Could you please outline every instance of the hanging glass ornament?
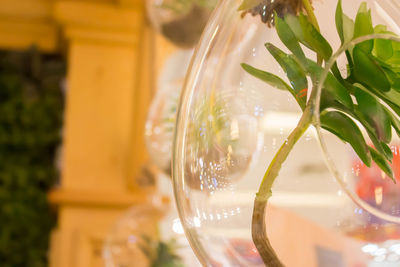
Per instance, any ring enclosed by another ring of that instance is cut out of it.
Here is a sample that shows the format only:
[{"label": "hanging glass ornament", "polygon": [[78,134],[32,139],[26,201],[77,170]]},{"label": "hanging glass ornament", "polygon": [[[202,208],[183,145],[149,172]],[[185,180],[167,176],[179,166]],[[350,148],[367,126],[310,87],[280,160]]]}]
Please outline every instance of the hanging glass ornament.
[{"label": "hanging glass ornament", "polygon": [[146,1],[149,18],[157,30],[174,44],[183,48],[193,48],[197,43],[207,22],[209,17],[217,2],[216,0],[148,0]]},{"label": "hanging glass ornament", "polygon": [[184,267],[182,258],[178,253],[180,246],[173,238],[168,241],[160,240],[160,236],[156,236],[154,227],[156,224],[166,212],[167,208],[164,203],[164,206],[149,206],[144,205],[132,207],[122,216],[118,219],[110,230],[106,238],[103,251],[103,258],[106,267],[160,267]]},{"label": "hanging glass ornament", "polygon": [[159,219],[161,215],[160,210],[154,207],[141,205],[132,207],[122,216],[117,220],[108,233],[104,244],[103,257],[106,267],[128,267],[132,266],[139,267],[150,267],[151,261],[143,249],[145,247],[151,242],[155,240],[154,229],[148,226],[154,225],[154,221]]},{"label": "hanging glass ornament", "polygon": [[178,50],[169,57],[162,70],[157,82],[157,92],[151,104],[145,126],[145,139],[150,158],[153,163],[167,175],[171,175],[171,163],[173,136],[176,120],[176,113],[179,100],[179,96],[183,85],[184,77],[188,67],[190,59],[192,55],[192,50]]}]

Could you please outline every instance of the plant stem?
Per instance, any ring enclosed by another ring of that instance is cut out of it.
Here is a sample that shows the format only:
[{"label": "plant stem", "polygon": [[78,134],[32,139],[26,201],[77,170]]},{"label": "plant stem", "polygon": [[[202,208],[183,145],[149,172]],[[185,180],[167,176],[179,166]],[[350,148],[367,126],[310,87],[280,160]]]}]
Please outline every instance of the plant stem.
[{"label": "plant stem", "polygon": [[266,231],[266,218],[265,214],[268,201],[272,194],[271,189],[274,182],[279,173],[280,170],[283,163],[286,159],[296,143],[308,128],[312,121],[313,117],[312,113],[313,103],[312,98],[304,111],[302,116],[296,128],[292,132],[284,143],[280,148],[268,167],[255,199],[252,220],[252,237],[255,245],[266,266],[271,267],[280,267],[284,266],[279,260],[270,243]]},{"label": "plant stem", "polygon": [[[317,89],[314,87],[309,100],[300,120],[285,142],[284,142],[271,162],[266,172],[254,201],[253,215],[252,220],[252,239],[265,265],[269,267],[285,267],[279,259],[269,241],[266,229],[266,209],[268,201],[272,194],[272,186],[275,180],[278,176],[283,163],[284,163],[294,146],[308,128],[313,121],[313,112]],[[319,32],[320,28],[312,6],[309,0],[302,0],[305,9],[308,15],[310,21]],[[317,53],[317,61],[319,65],[322,65],[323,58]],[[314,86],[317,84],[312,79]]]}]

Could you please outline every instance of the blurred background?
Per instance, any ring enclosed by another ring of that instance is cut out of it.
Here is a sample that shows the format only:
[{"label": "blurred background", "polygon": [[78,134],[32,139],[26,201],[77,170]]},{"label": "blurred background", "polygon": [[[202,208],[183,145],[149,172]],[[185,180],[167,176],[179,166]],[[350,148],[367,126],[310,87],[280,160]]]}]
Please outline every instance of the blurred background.
[{"label": "blurred background", "polygon": [[188,245],[174,207],[170,174],[170,154],[175,112],[180,90],[191,54],[215,2],[202,0],[156,1],[128,0],[0,0],[0,267],[35,266],[67,267],[128,266],[182,266],[182,255],[187,266],[196,266],[196,261]]},{"label": "blurred background", "polygon": [[[180,93],[193,52],[217,0],[0,0],[0,267],[195,267],[200,266],[186,239],[175,206],[171,180],[171,156],[175,119]],[[317,263],[321,266],[343,266],[338,264],[326,265],[343,249],[352,260],[367,254],[372,263],[367,266],[381,266],[387,254],[388,266],[400,266],[399,226],[384,223],[353,204],[331,177],[314,136],[306,133],[305,140],[294,152],[296,159],[285,169],[271,203],[282,208],[271,227],[274,233],[272,238],[295,267],[300,259]],[[213,266],[231,266],[248,267],[252,261],[256,267],[262,264],[253,244],[241,237],[248,235],[244,221],[252,217],[240,212],[241,207],[252,207],[253,194],[259,179],[252,179],[253,183],[242,180],[245,191],[228,201],[227,195],[214,196],[210,204],[192,194],[191,202],[199,205],[198,211],[215,204],[216,210],[231,208],[230,219],[218,225],[221,215],[217,212],[215,224],[210,223],[211,235],[228,237],[221,250],[208,247],[217,256]],[[365,201],[381,206],[384,187],[382,173],[375,169],[360,169],[352,154],[333,146],[341,161],[357,171],[353,190]],[[265,115],[265,136],[273,140],[285,137],[297,120],[292,104],[285,99],[279,101],[287,112],[273,113],[274,120]],[[257,132],[241,116],[245,147],[256,147],[263,152],[260,162],[272,155],[258,139],[247,137]],[[356,251],[344,246],[342,237],[317,225],[341,231],[358,240]],[[391,191],[387,208],[398,210],[400,187],[396,187],[398,192]],[[257,178],[256,171],[264,172],[265,164],[259,164],[247,176]],[[193,221],[193,226],[207,225],[207,214],[203,213],[203,220]],[[392,147],[395,165],[400,163],[397,145]],[[210,56],[210,65],[223,62],[218,54]],[[239,77],[235,86],[229,83],[222,88],[243,88]],[[264,116],[262,106],[256,107],[255,116]],[[251,91],[260,82],[248,79]],[[251,50],[252,56],[262,61],[263,57]],[[333,20],[324,20],[328,30]],[[381,246],[375,245],[386,240],[392,240]],[[287,247],[287,243],[292,246],[296,256]],[[200,187],[195,181],[188,187]],[[237,40],[248,39],[244,33]],[[230,76],[235,68],[227,68]],[[247,15],[248,21],[258,19]],[[210,222],[214,216],[211,209]],[[318,5],[326,4],[316,0]]]}]

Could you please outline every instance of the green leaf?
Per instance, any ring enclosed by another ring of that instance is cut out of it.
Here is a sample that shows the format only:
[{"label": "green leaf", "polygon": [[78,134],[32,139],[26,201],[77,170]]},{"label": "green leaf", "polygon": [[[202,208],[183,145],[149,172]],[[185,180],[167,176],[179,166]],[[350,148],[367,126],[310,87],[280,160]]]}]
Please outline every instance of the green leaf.
[{"label": "green leaf", "polygon": [[353,110],[346,107],[340,103],[336,101],[336,99],[326,90],[321,91],[321,111],[325,109],[335,109],[344,113],[355,120],[360,122],[365,129],[372,142],[378,151],[380,152],[390,161],[392,160],[393,156],[390,149],[385,143],[379,141],[375,132],[375,130],[364,118],[364,117],[357,109],[353,111]]},{"label": "green leaf", "polygon": [[295,35],[298,40],[303,43],[304,41],[304,36],[302,28],[299,21],[298,17],[289,13],[287,14],[286,14],[284,19],[292,31]]},{"label": "green leaf", "polygon": [[392,162],[393,156],[392,150],[391,149],[388,144],[381,142],[381,145],[384,151],[384,154],[386,158],[389,162]]},{"label": "green leaf", "polygon": [[[386,102],[400,117],[400,113],[398,109],[400,109],[400,92],[393,90],[388,91],[390,92],[383,93],[383,97],[379,97]],[[388,102],[385,101],[387,98]]]},{"label": "green leaf", "polygon": [[365,87],[361,84],[354,84],[360,89],[364,91],[370,92],[383,101],[399,116],[400,116],[400,96],[399,92],[392,90],[390,92],[386,93],[380,91],[374,88],[366,87]]},{"label": "green leaf", "polygon": [[[354,29],[354,39],[358,37],[367,35],[375,33],[374,32],[374,31],[372,23],[371,12],[367,7],[367,3],[363,2],[360,6],[356,17]],[[367,41],[357,45],[357,47],[360,47],[364,52],[369,53],[371,52],[373,48],[374,40],[369,40]]]},{"label": "green leaf", "polygon": [[335,17],[336,26],[342,45],[353,39],[354,33],[354,21],[348,17],[348,16],[343,13],[342,4],[342,0],[339,0],[337,5]]},{"label": "green leaf", "polygon": [[[392,42],[391,40],[381,39],[374,39],[374,48],[373,50],[375,55],[379,58],[385,61],[391,58],[392,57],[394,52]],[[387,27],[384,25],[378,25],[374,28],[374,32],[378,34],[388,34]]]},{"label": "green leaf", "polygon": [[332,111],[328,112],[322,112],[320,117],[321,123],[321,127],[331,132],[344,141],[350,144],[353,148],[364,164],[370,167],[371,165],[371,155],[370,157],[368,146],[360,130],[353,120],[344,114],[340,112],[336,111]]},{"label": "green leaf", "polygon": [[351,113],[351,109],[348,108],[336,100],[336,98],[327,90],[323,89],[321,92],[320,103],[320,112],[324,111],[326,109],[331,109],[331,108],[339,110],[345,112],[343,113],[347,113],[349,110]]},{"label": "green leaf", "polygon": [[389,67],[385,64],[381,64],[382,61],[380,60],[376,61],[379,63],[386,75],[389,80],[389,81],[392,85],[398,78],[400,76],[396,73]]},{"label": "green leaf", "polygon": [[362,90],[357,88],[354,94],[356,98],[358,105],[354,107],[361,112],[363,117],[374,130],[379,140],[388,143],[390,142],[392,137],[391,130],[391,120],[384,109],[382,105],[373,96],[366,92]]},{"label": "green leaf", "polygon": [[385,110],[387,114],[390,118],[391,119],[391,123],[396,132],[399,137],[400,137],[400,121],[389,109],[385,108]]},{"label": "green leaf", "polygon": [[331,70],[335,77],[342,83],[344,82],[344,80],[338,67],[337,62],[335,62],[332,67]]},{"label": "green leaf", "polygon": [[396,182],[396,180],[394,178],[393,172],[391,167],[390,165],[382,155],[374,149],[370,147],[369,146],[369,150],[372,158],[374,162],[378,165],[380,169],[384,172],[392,179],[395,184]]},{"label": "green leaf", "polygon": [[325,109],[335,109],[342,112],[347,115],[360,122],[367,132],[370,139],[374,145],[377,150],[384,155],[387,160],[391,162],[393,157],[393,155],[389,147],[384,143],[379,141],[376,136],[374,129],[370,127],[368,123],[363,119],[363,116],[360,116],[359,112],[354,112],[336,101],[329,93],[326,89],[321,92],[321,111]]},{"label": "green leaf", "polygon": [[[347,43],[353,39],[354,33],[354,21],[344,14],[343,15],[343,29],[344,43]],[[348,49],[345,53],[348,61],[349,67],[351,70],[353,67],[353,62],[352,55],[354,46],[352,45],[350,45]]]},{"label": "green leaf", "polygon": [[[322,57],[326,62],[331,57],[332,53],[332,49],[330,45],[326,40],[308,19],[303,13],[298,16],[298,22],[291,18],[289,25],[299,41]],[[301,28],[301,34],[297,33],[298,31],[298,26],[293,25],[299,23]],[[291,27],[294,26],[294,28]]]},{"label": "green leaf", "polygon": [[[396,41],[393,41],[393,47],[394,51],[400,51],[400,42]],[[398,36],[398,35],[392,32],[389,33],[395,35],[393,36]]]},{"label": "green leaf", "polygon": [[388,147],[387,146],[384,142],[380,142],[377,137],[374,130],[369,126],[365,120],[365,119],[360,116],[357,116],[356,119],[363,125],[366,130],[369,137],[377,151],[378,151],[389,161],[391,161],[393,157],[392,153],[387,150]]},{"label": "green leaf", "polygon": [[346,43],[353,39],[354,34],[355,22],[350,18],[347,15],[343,14],[343,30],[344,42]]},{"label": "green leaf", "polygon": [[296,99],[305,103],[307,98],[308,82],[304,71],[298,63],[291,57],[275,46],[269,43],[264,44],[268,50],[275,59],[280,65],[287,75],[294,90],[296,94]]},{"label": "green leaf", "polygon": [[283,90],[293,91],[293,89],[285,82],[282,79],[275,75],[271,73],[263,71],[259,69],[253,67],[245,63],[240,64],[244,70],[253,76],[265,82],[278,89]]},{"label": "green leaf", "polygon": [[396,78],[398,79],[393,80],[392,85],[391,85],[393,89],[397,91],[398,92],[400,92],[400,77]]},{"label": "green leaf", "polygon": [[239,7],[238,10],[241,11],[246,11],[251,9],[255,7],[261,3],[262,3],[262,0],[243,0],[243,1]]},{"label": "green leaf", "polygon": [[282,19],[275,13],[275,25],[277,33],[280,39],[285,45],[294,55],[297,59],[303,66],[307,66],[307,60],[303,51],[295,35],[287,23]]},{"label": "green leaf", "polygon": [[306,99],[304,98],[297,98],[296,94],[292,88],[285,82],[279,77],[271,73],[260,70],[249,65],[244,63],[240,64],[244,70],[253,76],[261,80],[278,89],[282,90],[286,90],[290,92],[295,98],[302,109],[304,109],[306,105]]},{"label": "green leaf", "polygon": [[392,41],[388,40],[380,39],[375,39],[375,45],[374,47],[376,55],[383,60],[388,60],[392,57],[394,52],[393,51]]},{"label": "green leaf", "polygon": [[387,27],[388,26],[381,24],[379,24],[375,26],[374,29],[374,33],[386,33],[388,32]]},{"label": "green leaf", "polygon": [[321,123],[321,127],[331,132],[337,136],[344,141],[349,143],[362,161],[366,166],[371,167],[371,156],[369,152],[369,149],[361,132],[357,125],[346,115],[340,112],[336,111],[331,111],[329,112],[322,112],[320,118]]},{"label": "green leaf", "polygon": [[375,138],[377,137],[371,133],[372,132],[367,131],[370,138],[375,148],[387,161],[391,162],[393,158],[393,155],[390,149],[387,144],[383,142],[379,142],[379,140]]},{"label": "green leaf", "polygon": [[[393,56],[389,59],[385,61],[377,57],[374,57],[375,60],[379,63],[382,68],[388,69],[393,72],[394,72],[398,75],[400,75],[400,52],[394,52]],[[392,44],[394,48],[394,41]]]},{"label": "green leaf", "polygon": [[[333,74],[329,72],[326,79],[324,83],[324,89],[328,90],[334,97],[336,100],[345,106],[351,109],[352,109],[353,103],[350,95],[346,88],[337,80]],[[318,81],[324,70],[323,68],[314,62],[310,60],[308,62],[308,68],[307,70],[310,75],[310,76],[314,78],[312,79]]]},{"label": "green leaf", "polygon": [[354,65],[354,71],[353,73],[355,78],[361,83],[377,89],[383,92],[387,92],[390,91],[391,86],[383,70],[370,54],[365,53],[365,51],[361,46],[356,46],[353,51]]},{"label": "green leaf", "polygon": [[[393,55],[390,59],[386,60],[387,63],[391,65],[391,67],[399,67],[400,65],[400,51],[395,51],[393,54]],[[392,45],[394,46],[395,43],[397,43],[393,41]]]},{"label": "green leaf", "polygon": [[342,0],[339,0],[337,6],[336,10],[335,19],[337,31],[341,40],[342,44],[344,43],[343,25],[343,13],[342,4]]},{"label": "green leaf", "polygon": [[348,110],[338,109],[344,112],[348,115],[362,124],[362,125],[365,129],[370,139],[377,150],[384,155],[387,159],[387,160],[391,161],[393,156],[392,153],[387,153],[387,151],[385,148],[385,143],[379,141],[375,130],[367,121],[362,113],[357,109],[353,110],[355,111]]},{"label": "green leaf", "polygon": [[296,94],[292,88],[285,82],[282,79],[275,75],[271,73],[260,70],[249,65],[244,63],[240,64],[244,70],[253,76],[261,80],[278,89],[283,90],[289,91],[296,99],[301,108],[304,109],[306,105],[306,102],[304,98],[298,98],[297,99]]},{"label": "green leaf", "polygon": [[397,91],[400,91],[400,76],[398,73],[394,72],[392,68],[387,66],[386,64],[382,64],[382,62],[378,60],[378,62],[382,68],[382,69],[385,73],[391,85],[391,88]]}]

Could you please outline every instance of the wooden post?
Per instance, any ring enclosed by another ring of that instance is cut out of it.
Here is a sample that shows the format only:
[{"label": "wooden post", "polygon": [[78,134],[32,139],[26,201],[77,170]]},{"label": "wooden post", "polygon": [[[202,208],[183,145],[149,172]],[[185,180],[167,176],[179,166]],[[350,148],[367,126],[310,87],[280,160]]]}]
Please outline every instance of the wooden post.
[{"label": "wooden post", "polygon": [[126,191],[130,180],[134,179],[131,175],[132,155],[136,153],[131,144],[136,131],[135,127],[135,111],[140,102],[136,96],[141,89],[146,92],[147,88],[137,88],[140,69],[138,58],[138,52],[143,22],[143,14],[137,11],[104,4],[98,4],[70,1],[59,1],[55,7],[55,18],[61,23],[68,41],[68,88],[65,121],[64,146],[64,168],[62,180],[62,188],[69,189],[111,191]]},{"label": "wooden post", "polygon": [[[151,205],[149,200],[151,196],[137,185],[136,178],[146,158],[142,136],[144,120],[152,93],[149,82],[143,77],[148,77],[149,60],[147,56],[152,54],[149,48],[143,49],[145,43],[151,43],[151,35],[146,35],[143,5],[121,5],[117,3],[103,3],[76,1],[57,1],[53,7],[54,16],[67,42],[68,60],[67,94],[65,116],[64,143],[64,163],[60,190],[53,192],[50,196],[51,202],[59,204],[59,230],[56,239],[57,247],[57,260],[53,263],[54,267],[84,267],[97,266],[101,260],[101,249],[104,236],[124,209],[132,205]],[[143,233],[155,233],[157,221],[153,220],[143,227]]]}]

